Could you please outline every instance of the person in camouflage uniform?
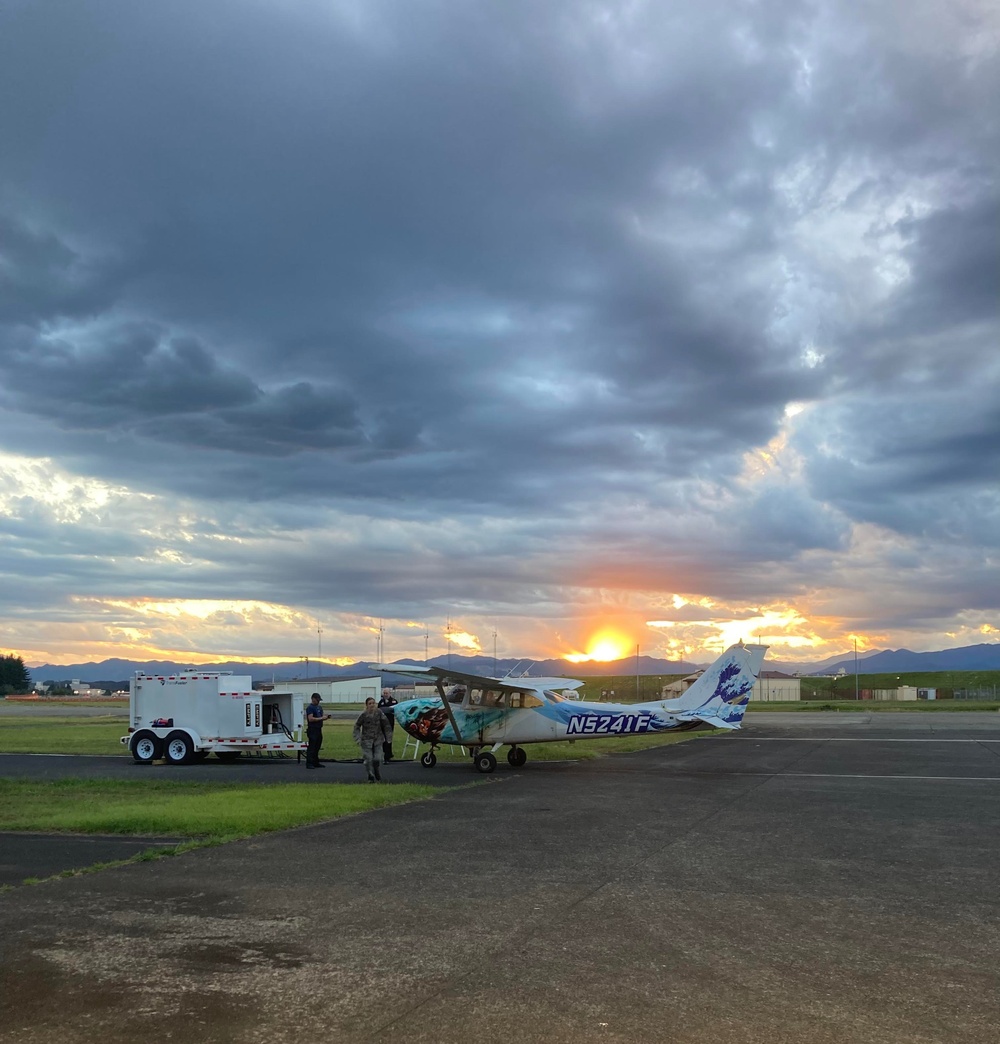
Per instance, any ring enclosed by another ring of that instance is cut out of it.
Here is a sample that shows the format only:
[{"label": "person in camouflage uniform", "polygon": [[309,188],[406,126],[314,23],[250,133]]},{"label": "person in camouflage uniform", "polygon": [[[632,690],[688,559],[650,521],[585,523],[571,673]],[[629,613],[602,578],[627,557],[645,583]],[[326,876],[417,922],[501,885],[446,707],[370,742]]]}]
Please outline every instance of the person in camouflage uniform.
[{"label": "person in camouflage uniform", "polygon": [[354,742],[360,745],[369,783],[381,781],[381,766],[383,758],[383,744],[391,742],[392,730],[386,717],[377,707],[374,697],[368,697],[365,702],[365,710],[356,720],[353,731]]}]

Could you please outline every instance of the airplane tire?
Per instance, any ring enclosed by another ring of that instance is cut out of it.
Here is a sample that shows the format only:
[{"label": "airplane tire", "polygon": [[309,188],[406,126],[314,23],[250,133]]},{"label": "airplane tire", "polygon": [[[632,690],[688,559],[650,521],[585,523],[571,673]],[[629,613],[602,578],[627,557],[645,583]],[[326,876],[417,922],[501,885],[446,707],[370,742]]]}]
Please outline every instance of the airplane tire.
[{"label": "airplane tire", "polygon": [[476,756],[474,760],[475,767],[482,773],[490,773],[495,770],[497,763],[495,756],[490,751],[481,751]]},{"label": "airplane tire", "polygon": [[147,730],[143,730],[133,735],[130,744],[130,751],[135,762],[141,764],[149,764],[163,756],[162,741],[153,733]]},{"label": "airplane tire", "polygon": [[164,756],[169,764],[181,765],[189,763],[194,759],[195,747],[189,735],[181,731],[176,731],[168,735],[164,745]]},{"label": "airplane tire", "polygon": [[437,759],[435,754],[431,751],[427,751],[420,759],[421,765],[427,768],[432,768],[436,765]]},{"label": "airplane tire", "polygon": [[511,747],[507,754],[508,763],[513,767],[518,768],[523,766],[527,760],[527,754],[522,748],[516,747]]}]

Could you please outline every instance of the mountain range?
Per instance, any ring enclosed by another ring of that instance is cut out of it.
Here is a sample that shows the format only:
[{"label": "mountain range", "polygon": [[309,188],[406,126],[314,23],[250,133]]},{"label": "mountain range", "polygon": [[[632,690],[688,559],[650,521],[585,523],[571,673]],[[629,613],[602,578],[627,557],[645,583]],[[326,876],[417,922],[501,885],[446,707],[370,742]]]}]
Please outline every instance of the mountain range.
[{"label": "mountain range", "polygon": [[[674,661],[645,656],[625,658],[617,661],[573,663],[560,659],[539,660],[496,659],[483,655],[464,656],[453,654],[430,658],[427,665],[453,668],[464,672],[494,676],[529,674],[536,676],[571,677],[634,677],[638,675],[684,675],[708,664]],[[857,654],[858,667],[866,673],[889,673],[911,671],[932,672],[950,670],[1000,670],[1000,642],[920,653],[905,650],[875,650]],[[181,662],[108,659],[103,661],[62,665],[47,664],[29,669],[33,682],[76,679],[90,683],[102,683],[102,687],[116,687],[138,671],[156,674],[176,673],[189,666]],[[339,678],[371,674],[364,660],[344,666],[323,662],[311,664],[305,675],[301,660],[286,663],[262,665],[232,661],[198,665],[198,670],[223,671],[251,675],[255,681],[284,681],[309,677]],[[853,651],[810,664],[765,660],[765,669],[803,675],[855,673],[855,658]],[[405,658],[395,662],[423,665],[419,660]]]}]

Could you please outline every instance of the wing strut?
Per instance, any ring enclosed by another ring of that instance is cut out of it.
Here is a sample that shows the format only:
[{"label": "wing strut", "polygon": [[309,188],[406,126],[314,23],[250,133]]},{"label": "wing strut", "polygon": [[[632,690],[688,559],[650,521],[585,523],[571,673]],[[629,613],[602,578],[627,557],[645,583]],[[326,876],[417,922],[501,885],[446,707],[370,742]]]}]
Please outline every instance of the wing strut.
[{"label": "wing strut", "polygon": [[448,716],[449,720],[459,746],[464,746],[468,745],[462,737],[450,704],[445,693],[442,679],[436,679],[436,686]]}]

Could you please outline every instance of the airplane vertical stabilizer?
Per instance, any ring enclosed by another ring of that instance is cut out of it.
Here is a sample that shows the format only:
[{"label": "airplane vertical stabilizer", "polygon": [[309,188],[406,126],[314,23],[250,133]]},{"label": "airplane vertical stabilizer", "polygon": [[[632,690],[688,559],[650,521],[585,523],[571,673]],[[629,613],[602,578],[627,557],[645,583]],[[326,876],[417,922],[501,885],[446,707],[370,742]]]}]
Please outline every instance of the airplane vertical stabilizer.
[{"label": "airplane vertical stabilizer", "polygon": [[745,645],[741,642],[727,649],[682,696],[667,703],[670,711],[683,721],[701,721],[715,727],[733,729],[739,728],[762,665],[767,645]]}]

